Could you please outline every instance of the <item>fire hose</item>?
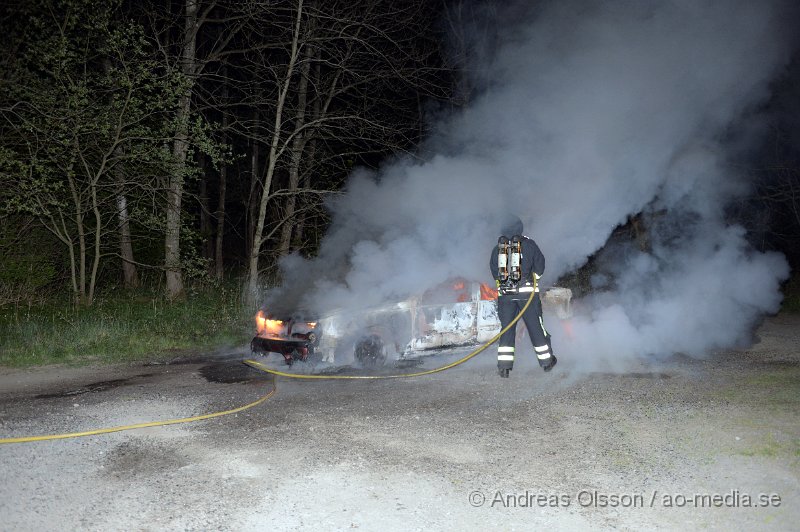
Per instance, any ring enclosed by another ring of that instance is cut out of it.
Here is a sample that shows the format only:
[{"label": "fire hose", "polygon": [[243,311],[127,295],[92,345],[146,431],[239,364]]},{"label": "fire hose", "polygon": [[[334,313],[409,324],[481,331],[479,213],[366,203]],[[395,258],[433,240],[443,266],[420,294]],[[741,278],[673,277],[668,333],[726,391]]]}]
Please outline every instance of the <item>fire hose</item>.
[{"label": "fire hose", "polygon": [[113,427],[96,429],[80,432],[35,436],[4,438],[0,438],[0,444],[22,443],[65,439],[152,427],[194,422],[242,412],[265,402],[277,392],[277,386],[275,376],[297,379],[330,380],[354,379],[363,380],[378,380],[419,377],[444,371],[462,364],[475,357],[497,341],[504,334],[520,320],[533,301],[536,293],[537,282],[534,277],[533,289],[525,304],[514,319],[489,340],[460,359],[440,367],[418,372],[386,375],[330,375],[296,374],[284,372],[270,368],[256,361],[249,359],[243,362],[248,365],[273,376],[270,391],[251,403],[232,409],[189,417],[158,421],[147,422]]},{"label": "fire hose", "polygon": [[95,429],[81,432],[36,436],[8,438],[0,439],[0,444],[20,443],[64,439],[103,434],[143,428],[144,428],[194,422],[219,417],[244,411],[263,403],[276,393],[277,389],[274,377],[273,376],[271,390],[257,400],[242,406],[232,409],[206,414],[183,418],[149,422],[105,428]]}]

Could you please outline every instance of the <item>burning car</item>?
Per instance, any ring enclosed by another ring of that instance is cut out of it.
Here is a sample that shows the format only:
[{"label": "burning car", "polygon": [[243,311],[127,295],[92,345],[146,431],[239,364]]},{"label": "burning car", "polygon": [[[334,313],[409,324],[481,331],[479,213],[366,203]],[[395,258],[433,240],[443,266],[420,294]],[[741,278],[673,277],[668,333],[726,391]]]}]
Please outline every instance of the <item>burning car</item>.
[{"label": "burning car", "polygon": [[[302,313],[279,319],[260,310],[256,317],[257,334],[250,344],[254,354],[280,353],[288,365],[297,360],[305,361],[312,360],[338,364],[355,363],[365,366],[381,365],[389,358],[398,359],[415,357],[451,348],[479,345],[489,340],[500,331],[500,322],[497,312],[496,291],[486,284],[456,279],[417,296],[395,303],[362,311],[334,312],[310,321]],[[563,320],[570,317],[572,292],[568,288],[552,287],[541,292],[544,312]]]},{"label": "burning car", "polygon": [[305,319],[301,316],[295,315],[285,316],[281,318],[266,314],[263,310],[259,310],[255,317],[257,334],[251,342],[251,350],[255,353],[267,353],[274,352],[282,355],[289,366],[296,360],[305,361],[314,355],[315,349],[319,344],[320,338],[320,331],[318,327],[318,322]]}]

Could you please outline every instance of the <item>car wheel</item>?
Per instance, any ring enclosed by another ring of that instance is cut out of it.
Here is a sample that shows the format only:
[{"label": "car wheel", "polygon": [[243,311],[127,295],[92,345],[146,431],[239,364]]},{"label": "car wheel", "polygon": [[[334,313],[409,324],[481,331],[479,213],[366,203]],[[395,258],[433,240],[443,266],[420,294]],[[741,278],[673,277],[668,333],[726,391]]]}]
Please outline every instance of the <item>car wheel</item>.
[{"label": "car wheel", "polygon": [[371,334],[363,337],[356,343],[355,350],[355,357],[363,366],[368,367],[381,366],[385,363],[386,355],[383,339],[378,334]]}]

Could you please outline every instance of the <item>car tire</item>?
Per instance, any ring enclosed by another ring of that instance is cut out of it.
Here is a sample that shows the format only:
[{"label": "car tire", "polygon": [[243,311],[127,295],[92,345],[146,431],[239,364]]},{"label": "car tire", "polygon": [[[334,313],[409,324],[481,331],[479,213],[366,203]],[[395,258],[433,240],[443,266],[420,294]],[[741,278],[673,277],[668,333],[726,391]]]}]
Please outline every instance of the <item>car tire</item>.
[{"label": "car tire", "polygon": [[355,346],[355,358],[363,367],[373,367],[382,366],[386,360],[386,354],[384,342],[380,335],[374,334],[369,334],[359,339]]}]

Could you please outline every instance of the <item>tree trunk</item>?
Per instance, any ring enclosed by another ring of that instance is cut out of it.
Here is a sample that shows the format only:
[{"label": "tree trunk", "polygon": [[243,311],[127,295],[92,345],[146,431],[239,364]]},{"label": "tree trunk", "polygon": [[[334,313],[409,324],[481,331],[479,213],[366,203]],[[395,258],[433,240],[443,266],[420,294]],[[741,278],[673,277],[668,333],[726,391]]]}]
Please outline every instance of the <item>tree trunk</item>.
[{"label": "tree trunk", "polygon": [[176,165],[174,172],[170,179],[167,191],[166,226],[165,231],[165,259],[166,281],[166,294],[168,299],[173,300],[183,297],[184,293],[180,260],[180,245],[181,211],[183,184],[183,177],[188,149],[188,107],[189,97],[181,99],[186,101],[185,105],[187,112],[183,112],[184,104],[182,103],[179,121],[183,120],[185,114],[186,128],[179,125],[179,130],[174,141],[173,155]]},{"label": "tree trunk", "polygon": [[290,195],[286,198],[285,213],[279,246],[279,257],[288,254],[291,244],[292,231],[297,198],[296,194],[300,178],[300,166],[307,138],[307,133],[299,131],[305,126],[305,122],[308,94],[309,74],[311,62],[314,52],[313,46],[308,45],[305,51],[305,60],[300,69],[300,79],[298,89],[298,104],[295,125],[295,136],[293,140],[290,153],[289,176],[289,189]]},{"label": "tree trunk", "polygon": [[[218,280],[222,280],[224,276],[223,263],[223,242],[225,222],[225,207],[227,179],[227,166],[224,160],[220,166],[218,206],[216,213],[216,220],[217,224],[216,228],[215,249],[214,264],[215,262],[215,275]],[[223,117],[223,126],[224,128],[227,120]]]},{"label": "tree trunk", "polygon": [[[292,251],[296,252],[302,250],[305,233],[305,230],[309,209],[305,207],[293,228],[294,236],[291,246]],[[314,161],[316,149],[316,139],[312,138],[308,142],[308,149],[306,153],[308,161]],[[311,172],[304,172],[302,179],[302,188],[307,189],[311,188]],[[306,197],[300,205],[306,204],[306,207],[309,206],[308,202],[313,201],[311,197]]]},{"label": "tree trunk", "polygon": [[200,165],[201,168],[199,197],[200,203],[200,232],[202,239],[202,257],[208,260],[208,271],[209,275],[213,274],[213,266],[211,262],[214,258],[214,252],[211,227],[210,201],[208,191],[208,166],[206,156],[200,156]]},{"label": "tree trunk", "polygon": [[182,71],[187,79],[188,86],[180,97],[176,129],[173,146],[174,169],[170,178],[167,190],[165,245],[166,295],[171,300],[182,298],[184,294],[180,254],[181,209],[184,180],[189,144],[189,122],[195,70],[198,0],[185,0],[185,14],[184,39],[181,66]]},{"label": "tree trunk", "polygon": [[[308,216],[308,209],[302,209],[304,210],[294,227],[294,239],[292,245],[293,251],[300,251],[303,245],[305,229]],[[317,139],[314,132],[312,131],[305,136],[307,150],[305,160],[309,161],[309,166],[313,167],[315,160],[317,144]],[[314,85],[321,83],[321,65],[319,49],[315,49],[316,59],[313,73]],[[322,104],[320,98],[315,98],[312,107],[312,113],[311,120],[315,121],[320,118],[322,111]],[[302,178],[302,187],[308,190],[311,186],[311,173],[308,168]],[[307,196],[303,201],[304,204],[314,200]]]},{"label": "tree trunk", "polygon": [[87,299],[87,305],[91,305],[93,302],[97,278],[101,255],[101,238],[103,225],[97,195],[97,178],[94,178],[91,184],[92,209],[95,221],[94,234],[94,241],[93,260],[91,272],[89,280],[89,285]]},{"label": "tree trunk", "polygon": [[[220,163],[219,180],[218,199],[217,210],[215,215],[216,221],[216,229],[213,253],[214,267],[214,274],[216,278],[221,281],[224,277],[223,251],[223,243],[225,223],[225,209],[227,178],[227,162],[224,158]],[[224,147],[227,143],[228,115],[224,107],[222,111],[221,136],[221,142]],[[228,86],[227,83],[223,86],[222,98],[227,105],[228,97]],[[223,76],[227,81],[227,70],[223,70]]]},{"label": "tree trunk", "polygon": [[74,178],[70,169],[67,177],[75,209],[75,222],[78,235],[78,260],[79,264],[78,279],[78,291],[76,294],[77,303],[82,305],[86,304],[86,240],[83,211],[83,204],[79,197]]},{"label": "tree trunk", "polygon": [[127,198],[123,191],[121,171],[117,170],[117,177],[118,191],[116,199],[117,207],[118,227],[124,286],[127,289],[136,289],[139,285],[138,274],[133,255],[130,228],[130,220],[127,203]]},{"label": "tree trunk", "polygon": [[[122,165],[118,162],[113,171],[116,187],[116,201],[121,264],[123,275],[124,288],[129,290],[137,288],[139,284],[138,272],[134,260],[130,228],[130,219],[125,191],[124,174]],[[117,146],[114,150],[114,157],[119,161],[123,160],[124,152],[122,146]],[[109,58],[105,58],[103,63],[107,75],[111,69],[111,62]]]},{"label": "tree trunk", "polygon": [[[247,228],[246,237],[246,248],[248,251],[252,249],[253,239],[255,232],[256,202],[255,194],[258,182],[259,168],[259,144],[255,137],[252,141],[250,186],[246,206],[246,224]],[[253,130],[257,132],[260,119],[258,109],[254,109],[254,125]]]},{"label": "tree trunk", "polygon": [[[285,211],[278,250],[279,256],[285,256],[290,252],[291,239],[293,232],[295,211],[297,198],[296,194],[292,194],[287,197],[285,204]],[[291,191],[296,191],[299,184],[298,170],[294,162],[291,163],[289,178],[289,186]],[[295,149],[293,147],[292,159],[294,159],[294,153]]]},{"label": "tree trunk", "polygon": [[265,223],[266,211],[270,191],[278,156],[282,122],[282,116],[295,65],[297,61],[299,37],[303,8],[303,0],[297,0],[297,12],[289,60],[281,89],[276,104],[276,109],[273,134],[269,149],[267,166],[262,184],[258,215],[255,221],[256,227],[254,232],[252,248],[249,255],[246,295],[248,304],[254,304],[258,293],[258,263],[261,246],[264,240],[263,232]]},{"label": "tree trunk", "polygon": [[119,226],[120,252],[122,260],[122,264],[124,287],[127,289],[136,289],[139,285],[139,281],[138,274],[133,255],[130,228],[130,224],[127,203],[127,197],[123,194],[118,194],[117,199],[118,216]]}]

